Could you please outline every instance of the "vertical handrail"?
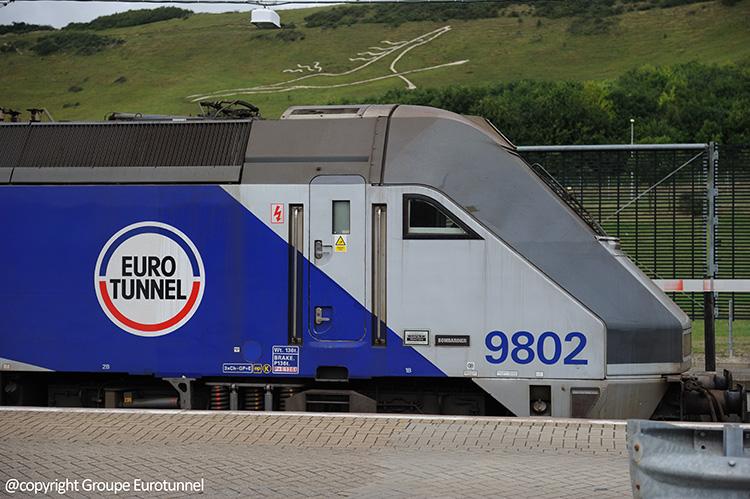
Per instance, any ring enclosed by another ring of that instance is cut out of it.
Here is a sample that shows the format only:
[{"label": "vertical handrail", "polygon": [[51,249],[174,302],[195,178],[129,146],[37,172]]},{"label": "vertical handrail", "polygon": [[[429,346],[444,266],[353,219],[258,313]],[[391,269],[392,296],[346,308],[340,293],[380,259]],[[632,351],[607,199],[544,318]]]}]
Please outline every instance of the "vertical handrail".
[{"label": "vertical handrail", "polygon": [[289,344],[298,344],[302,343],[302,337],[300,329],[300,305],[301,285],[299,277],[300,275],[300,255],[304,248],[304,217],[303,205],[290,205],[289,232],[290,269],[289,290]]},{"label": "vertical handrail", "polygon": [[386,335],[384,329],[386,322],[386,246],[387,242],[386,231],[387,210],[386,205],[378,204],[373,206],[373,217],[372,226],[373,230],[372,263],[372,302],[373,324],[373,343],[377,345],[386,345]]}]

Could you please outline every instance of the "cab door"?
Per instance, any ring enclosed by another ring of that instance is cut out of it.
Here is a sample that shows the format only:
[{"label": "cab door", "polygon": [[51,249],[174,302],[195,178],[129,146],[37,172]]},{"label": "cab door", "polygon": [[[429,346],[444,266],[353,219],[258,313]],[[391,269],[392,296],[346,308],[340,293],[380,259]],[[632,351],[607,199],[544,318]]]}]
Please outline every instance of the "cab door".
[{"label": "cab door", "polygon": [[365,250],[366,219],[365,198],[366,184],[361,176],[318,176],[310,184],[310,196],[309,265],[308,327],[312,338],[321,341],[358,341],[365,337],[367,328],[367,311],[362,304],[366,303],[365,275],[366,271]]}]

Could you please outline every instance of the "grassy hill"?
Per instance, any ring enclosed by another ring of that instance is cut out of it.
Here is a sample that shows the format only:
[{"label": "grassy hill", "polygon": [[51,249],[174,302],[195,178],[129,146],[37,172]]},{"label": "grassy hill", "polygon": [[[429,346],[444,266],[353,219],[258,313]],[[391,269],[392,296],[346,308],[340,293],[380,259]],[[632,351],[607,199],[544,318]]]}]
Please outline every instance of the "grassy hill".
[{"label": "grassy hill", "polygon": [[615,15],[605,32],[597,34],[576,34],[570,29],[576,18],[536,17],[523,9],[514,17],[436,22],[410,22],[396,26],[368,23],[329,29],[305,27],[304,17],[318,9],[281,11],[282,21],[295,27],[279,31],[258,30],[249,24],[248,14],[203,14],[138,26],[100,30],[95,33],[113,40],[87,56],[63,51],[42,57],[29,49],[44,32],[2,35],[0,45],[16,49],[0,50],[0,106],[21,109],[36,106],[47,107],[56,119],[99,119],[111,111],[162,113],[196,113],[195,99],[205,96],[245,99],[258,105],[266,117],[276,117],[290,104],[322,104],[342,99],[357,100],[392,89],[442,87],[453,84],[478,85],[521,79],[568,80],[582,81],[607,79],[644,64],[669,65],[691,61],[716,64],[750,64],[750,0],[735,3],[715,1]]}]

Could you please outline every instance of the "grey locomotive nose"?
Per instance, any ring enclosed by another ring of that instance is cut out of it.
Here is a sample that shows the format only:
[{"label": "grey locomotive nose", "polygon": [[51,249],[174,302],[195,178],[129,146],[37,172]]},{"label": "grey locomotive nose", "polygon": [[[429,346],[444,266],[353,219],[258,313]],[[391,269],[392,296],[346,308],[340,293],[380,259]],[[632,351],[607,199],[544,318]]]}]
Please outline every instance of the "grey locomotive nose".
[{"label": "grey locomotive nose", "polygon": [[[598,240],[605,233],[573,210],[517,153],[511,143],[484,120],[463,118],[441,110],[401,106],[393,114],[389,132],[388,159],[384,180],[392,184],[412,183],[434,186],[472,213],[475,218],[604,322],[607,331],[606,365],[630,366],[628,372],[654,372],[654,364],[662,364],[660,372],[684,372],[683,332],[689,334],[690,319],[622,253],[616,254]],[[544,296],[540,296],[538,303],[528,305],[544,309]]]}]

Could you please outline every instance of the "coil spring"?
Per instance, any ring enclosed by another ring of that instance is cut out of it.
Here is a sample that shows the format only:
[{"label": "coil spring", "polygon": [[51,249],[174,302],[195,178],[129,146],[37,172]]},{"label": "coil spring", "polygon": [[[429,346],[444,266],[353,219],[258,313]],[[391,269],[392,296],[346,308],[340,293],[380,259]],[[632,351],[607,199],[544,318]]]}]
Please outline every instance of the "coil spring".
[{"label": "coil spring", "polygon": [[286,410],[286,404],[288,399],[300,391],[299,387],[279,387],[278,391],[279,395],[278,394],[279,400],[279,410],[283,411]]},{"label": "coil spring", "polygon": [[215,385],[216,386],[211,386],[210,393],[209,408],[212,410],[229,410],[229,391],[228,387]]},{"label": "coil spring", "polygon": [[259,387],[245,387],[244,390],[244,409],[254,411],[262,411],[264,408],[264,390]]}]

